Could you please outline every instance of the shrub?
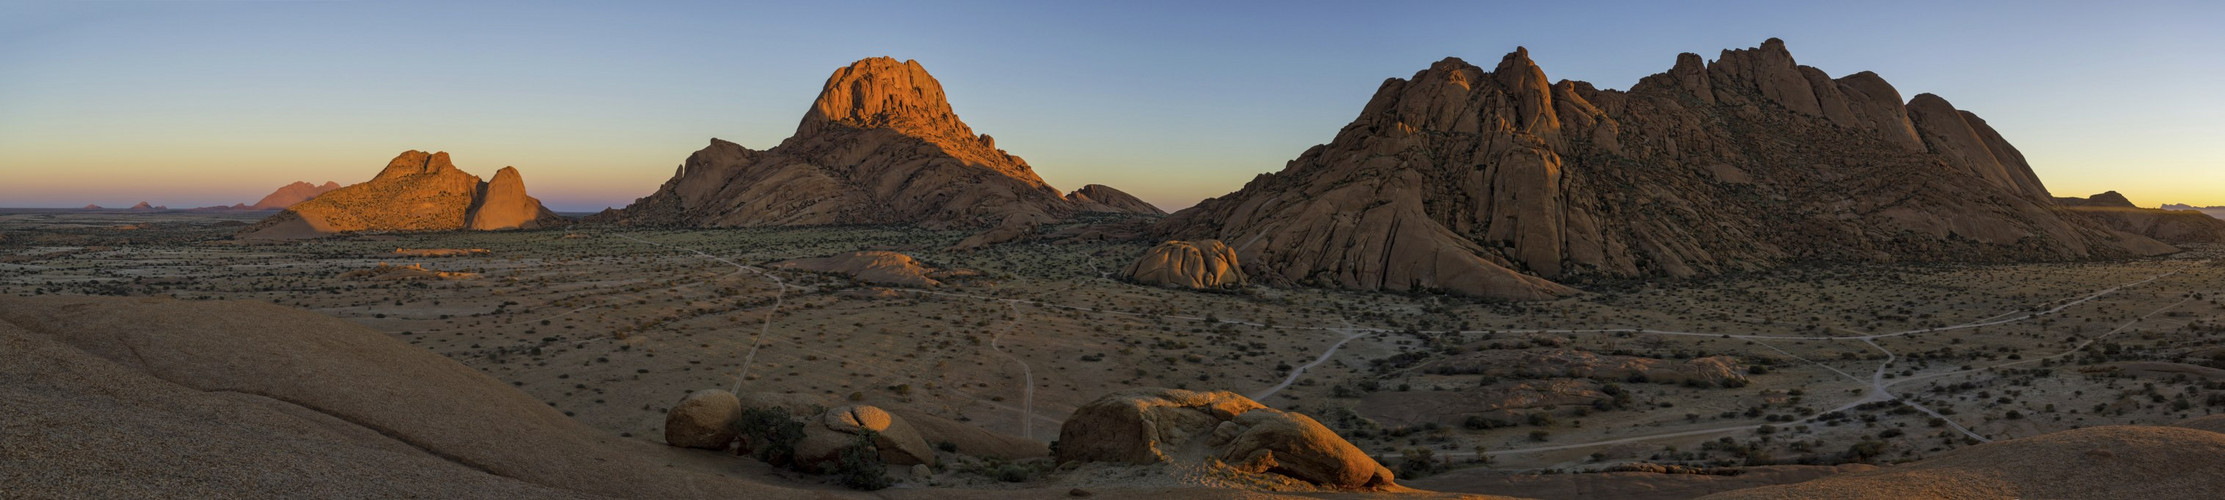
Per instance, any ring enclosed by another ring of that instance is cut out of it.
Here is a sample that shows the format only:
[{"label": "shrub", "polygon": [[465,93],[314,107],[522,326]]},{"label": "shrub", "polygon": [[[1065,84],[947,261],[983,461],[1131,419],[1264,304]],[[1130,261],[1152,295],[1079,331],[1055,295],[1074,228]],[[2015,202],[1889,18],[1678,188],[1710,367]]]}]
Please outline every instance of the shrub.
[{"label": "shrub", "polygon": [[738,434],[744,437],[750,445],[754,457],[769,464],[784,466],[793,463],[796,443],[803,438],[803,424],[792,419],[784,408],[747,408],[733,424]]},{"label": "shrub", "polygon": [[875,432],[867,430],[858,435],[855,443],[842,449],[833,471],[842,485],[855,489],[870,491],[888,488],[894,482],[887,475],[880,456],[874,442]]}]

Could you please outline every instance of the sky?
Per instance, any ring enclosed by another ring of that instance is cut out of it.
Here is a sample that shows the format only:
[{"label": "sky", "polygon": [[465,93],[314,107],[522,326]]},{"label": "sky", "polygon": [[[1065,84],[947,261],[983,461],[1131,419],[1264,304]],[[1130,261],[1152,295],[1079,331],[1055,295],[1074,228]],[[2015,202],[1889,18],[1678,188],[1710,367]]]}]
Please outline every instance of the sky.
[{"label": "sky", "polygon": [[1275,171],[1352,120],[1385,78],[1404,78],[1449,55],[1487,67],[1522,45],[1553,79],[1575,79],[1618,90],[1670,67],[1680,51],[1706,56],[1782,37],[1797,60],[1836,76],[1875,70],[1907,96],[1931,92],[1981,116],[2019,148],[2059,197],[2118,190],[2140,204],[2225,205],[2225,30],[2225,2],[1495,2],[1157,2],[732,2],[36,1],[0,0],[0,207],[128,206],[141,200],[177,208],[252,202],[289,181],[361,183],[404,150],[448,151],[461,169],[487,178],[504,165],[519,167],[532,194],[560,212],[623,206],[654,191],[688,155],[715,137],[763,150],[789,136],[832,70],[873,55],[917,60],[939,79],[963,121],[1030,163],[1054,187],[1108,184],[1171,210],[1236,190],[1257,174]]}]

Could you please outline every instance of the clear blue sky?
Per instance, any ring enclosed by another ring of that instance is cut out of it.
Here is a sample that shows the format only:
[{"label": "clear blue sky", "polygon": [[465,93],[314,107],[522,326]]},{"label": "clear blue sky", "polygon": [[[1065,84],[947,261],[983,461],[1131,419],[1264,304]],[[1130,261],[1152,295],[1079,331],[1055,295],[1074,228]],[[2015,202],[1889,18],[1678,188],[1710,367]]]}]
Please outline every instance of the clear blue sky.
[{"label": "clear blue sky", "polygon": [[1679,51],[1707,56],[1781,36],[1799,61],[1838,75],[1876,70],[1908,96],[1930,91],[1983,116],[2024,151],[2053,191],[2066,196],[2118,189],[2145,206],[2169,202],[2225,203],[2225,2],[1418,2],[744,2],[0,1],[0,206],[126,205],[142,200],[179,207],[250,202],[287,181],[363,182],[403,149],[447,150],[464,170],[484,176],[507,164],[522,169],[531,192],[561,211],[621,206],[654,190],[687,155],[716,137],[763,149],[788,136],[830,71],[859,58],[882,55],[918,60],[942,81],[960,117],[1031,163],[1056,187],[1110,184],[1172,209],[1227,192],[1334,136],[1387,77],[1405,77],[1448,55],[1487,66],[1519,44],[1553,77],[1621,89],[1670,65]]}]

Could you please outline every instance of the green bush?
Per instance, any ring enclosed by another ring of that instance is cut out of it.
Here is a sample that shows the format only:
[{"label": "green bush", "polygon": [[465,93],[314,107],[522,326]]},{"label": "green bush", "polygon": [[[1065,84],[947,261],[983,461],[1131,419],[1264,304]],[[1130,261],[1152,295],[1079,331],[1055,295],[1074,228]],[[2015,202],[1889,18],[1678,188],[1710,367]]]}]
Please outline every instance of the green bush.
[{"label": "green bush", "polygon": [[844,486],[859,490],[872,491],[886,488],[893,484],[893,480],[887,476],[882,460],[874,443],[875,432],[868,430],[860,434],[853,445],[843,448],[840,452],[839,458],[832,472]]},{"label": "green bush", "polygon": [[794,462],[795,444],[804,438],[803,424],[794,420],[784,408],[747,408],[733,424],[737,433],[747,439],[754,457],[769,464],[780,466],[790,465]]}]

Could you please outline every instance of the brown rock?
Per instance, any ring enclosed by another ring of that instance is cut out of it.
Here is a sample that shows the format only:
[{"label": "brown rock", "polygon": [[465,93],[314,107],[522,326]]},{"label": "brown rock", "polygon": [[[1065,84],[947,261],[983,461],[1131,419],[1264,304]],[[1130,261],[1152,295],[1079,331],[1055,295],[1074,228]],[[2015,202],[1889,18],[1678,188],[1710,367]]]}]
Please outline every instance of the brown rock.
[{"label": "brown rock", "polygon": [[739,415],[741,408],[740,402],[733,393],[722,390],[708,389],[689,394],[667,413],[665,424],[665,442],[673,446],[718,450],[723,450],[732,446],[738,435],[732,424]]},{"label": "brown rock", "polygon": [[743,480],[677,455],[689,452],[597,431],[505,383],[455,361],[348,321],[255,301],[187,301],[147,298],[49,296],[0,298],[0,418],[9,423],[0,440],[0,477],[68,478],[63,482],[6,480],[10,496],[77,497],[379,496],[384,497],[574,497],[687,498],[709,490],[753,498],[813,498],[801,491]]},{"label": "brown rock", "polygon": [[916,62],[881,57],[861,60],[832,74],[792,137],[770,150],[757,151],[714,139],[709,147],[695,153],[659,191],[621,210],[598,215],[596,219],[624,224],[736,227],[843,224],[916,224],[932,228],[987,228],[1017,216],[1053,221],[1075,211],[1075,206],[1043,181],[1024,160],[998,149],[987,135],[977,135],[954,114],[939,83]]},{"label": "brown rock", "polygon": [[1344,489],[1377,489],[1393,486],[1391,473],[1330,430],[1304,415],[1265,408],[1254,401],[1229,392],[1198,392],[1170,389],[1136,389],[1117,392],[1081,406],[1061,427],[1057,457],[1060,462],[1115,462],[1137,464],[1214,459],[1244,469],[1281,474],[1329,488]]},{"label": "brown rock", "polygon": [[1195,289],[1218,289],[1241,288],[1248,283],[1239,265],[1235,252],[1219,240],[1192,241],[1167,241],[1149,250],[1125,270],[1123,275],[1129,279],[1144,284]]},{"label": "brown rock", "polygon": [[1229,421],[1243,430],[1222,451],[1218,459],[1228,463],[1247,463],[1262,459],[1271,464],[1265,470],[1324,486],[1343,489],[1371,489],[1393,484],[1393,474],[1365,453],[1310,417],[1273,409],[1263,408],[1246,412]]},{"label": "brown rock", "polygon": [[874,433],[872,444],[884,462],[891,465],[934,465],[936,461],[933,448],[921,437],[920,433],[902,419],[877,407],[861,404],[831,409],[815,418],[805,426],[805,437],[795,447],[797,461],[808,469],[822,471],[839,458],[841,450],[859,444],[859,436],[869,431]]},{"label": "brown rock", "polygon": [[1251,278],[1260,282],[1373,290],[1431,290],[1514,300],[1543,300],[1575,292],[1552,279],[1684,277],[1769,268],[1793,261],[2001,261],[2109,258],[2170,253],[2174,247],[2057,210],[2023,158],[1983,121],[1927,94],[1902,107],[1896,89],[1871,73],[1836,79],[1795,63],[1781,41],[1772,39],[1758,48],[1728,51],[1703,69],[1698,56],[1679,56],[1676,66],[1621,93],[1567,80],[1547,87],[1545,74],[1519,48],[1490,71],[1450,57],[1407,79],[1386,80],[1357,118],[1328,143],[1309,149],[1278,173],[1261,175],[1235,192],[1163,218],[1156,228],[1162,238],[1227,241]]},{"label": "brown rock", "polygon": [[861,405],[830,409],[822,419],[823,425],[832,430],[853,434],[862,434],[867,431],[875,433],[874,443],[884,461],[892,465],[936,464],[936,458],[933,449],[916,429],[903,419],[877,407]]},{"label": "brown rock", "polygon": [[514,167],[504,167],[484,186],[470,215],[469,230],[533,229],[560,218],[541,204],[539,200],[528,195],[521,176]]},{"label": "brown rock", "polygon": [[[442,231],[472,228],[474,211],[484,203],[485,184],[477,177],[455,168],[446,152],[428,153],[412,150],[398,156],[371,181],[332,190],[295,205],[243,231],[242,237],[254,239],[277,239],[311,237],[333,233],[363,231]],[[513,169],[500,190],[504,198],[487,216],[489,227],[516,227],[546,225],[560,220],[524,193],[524,187]]]}]

